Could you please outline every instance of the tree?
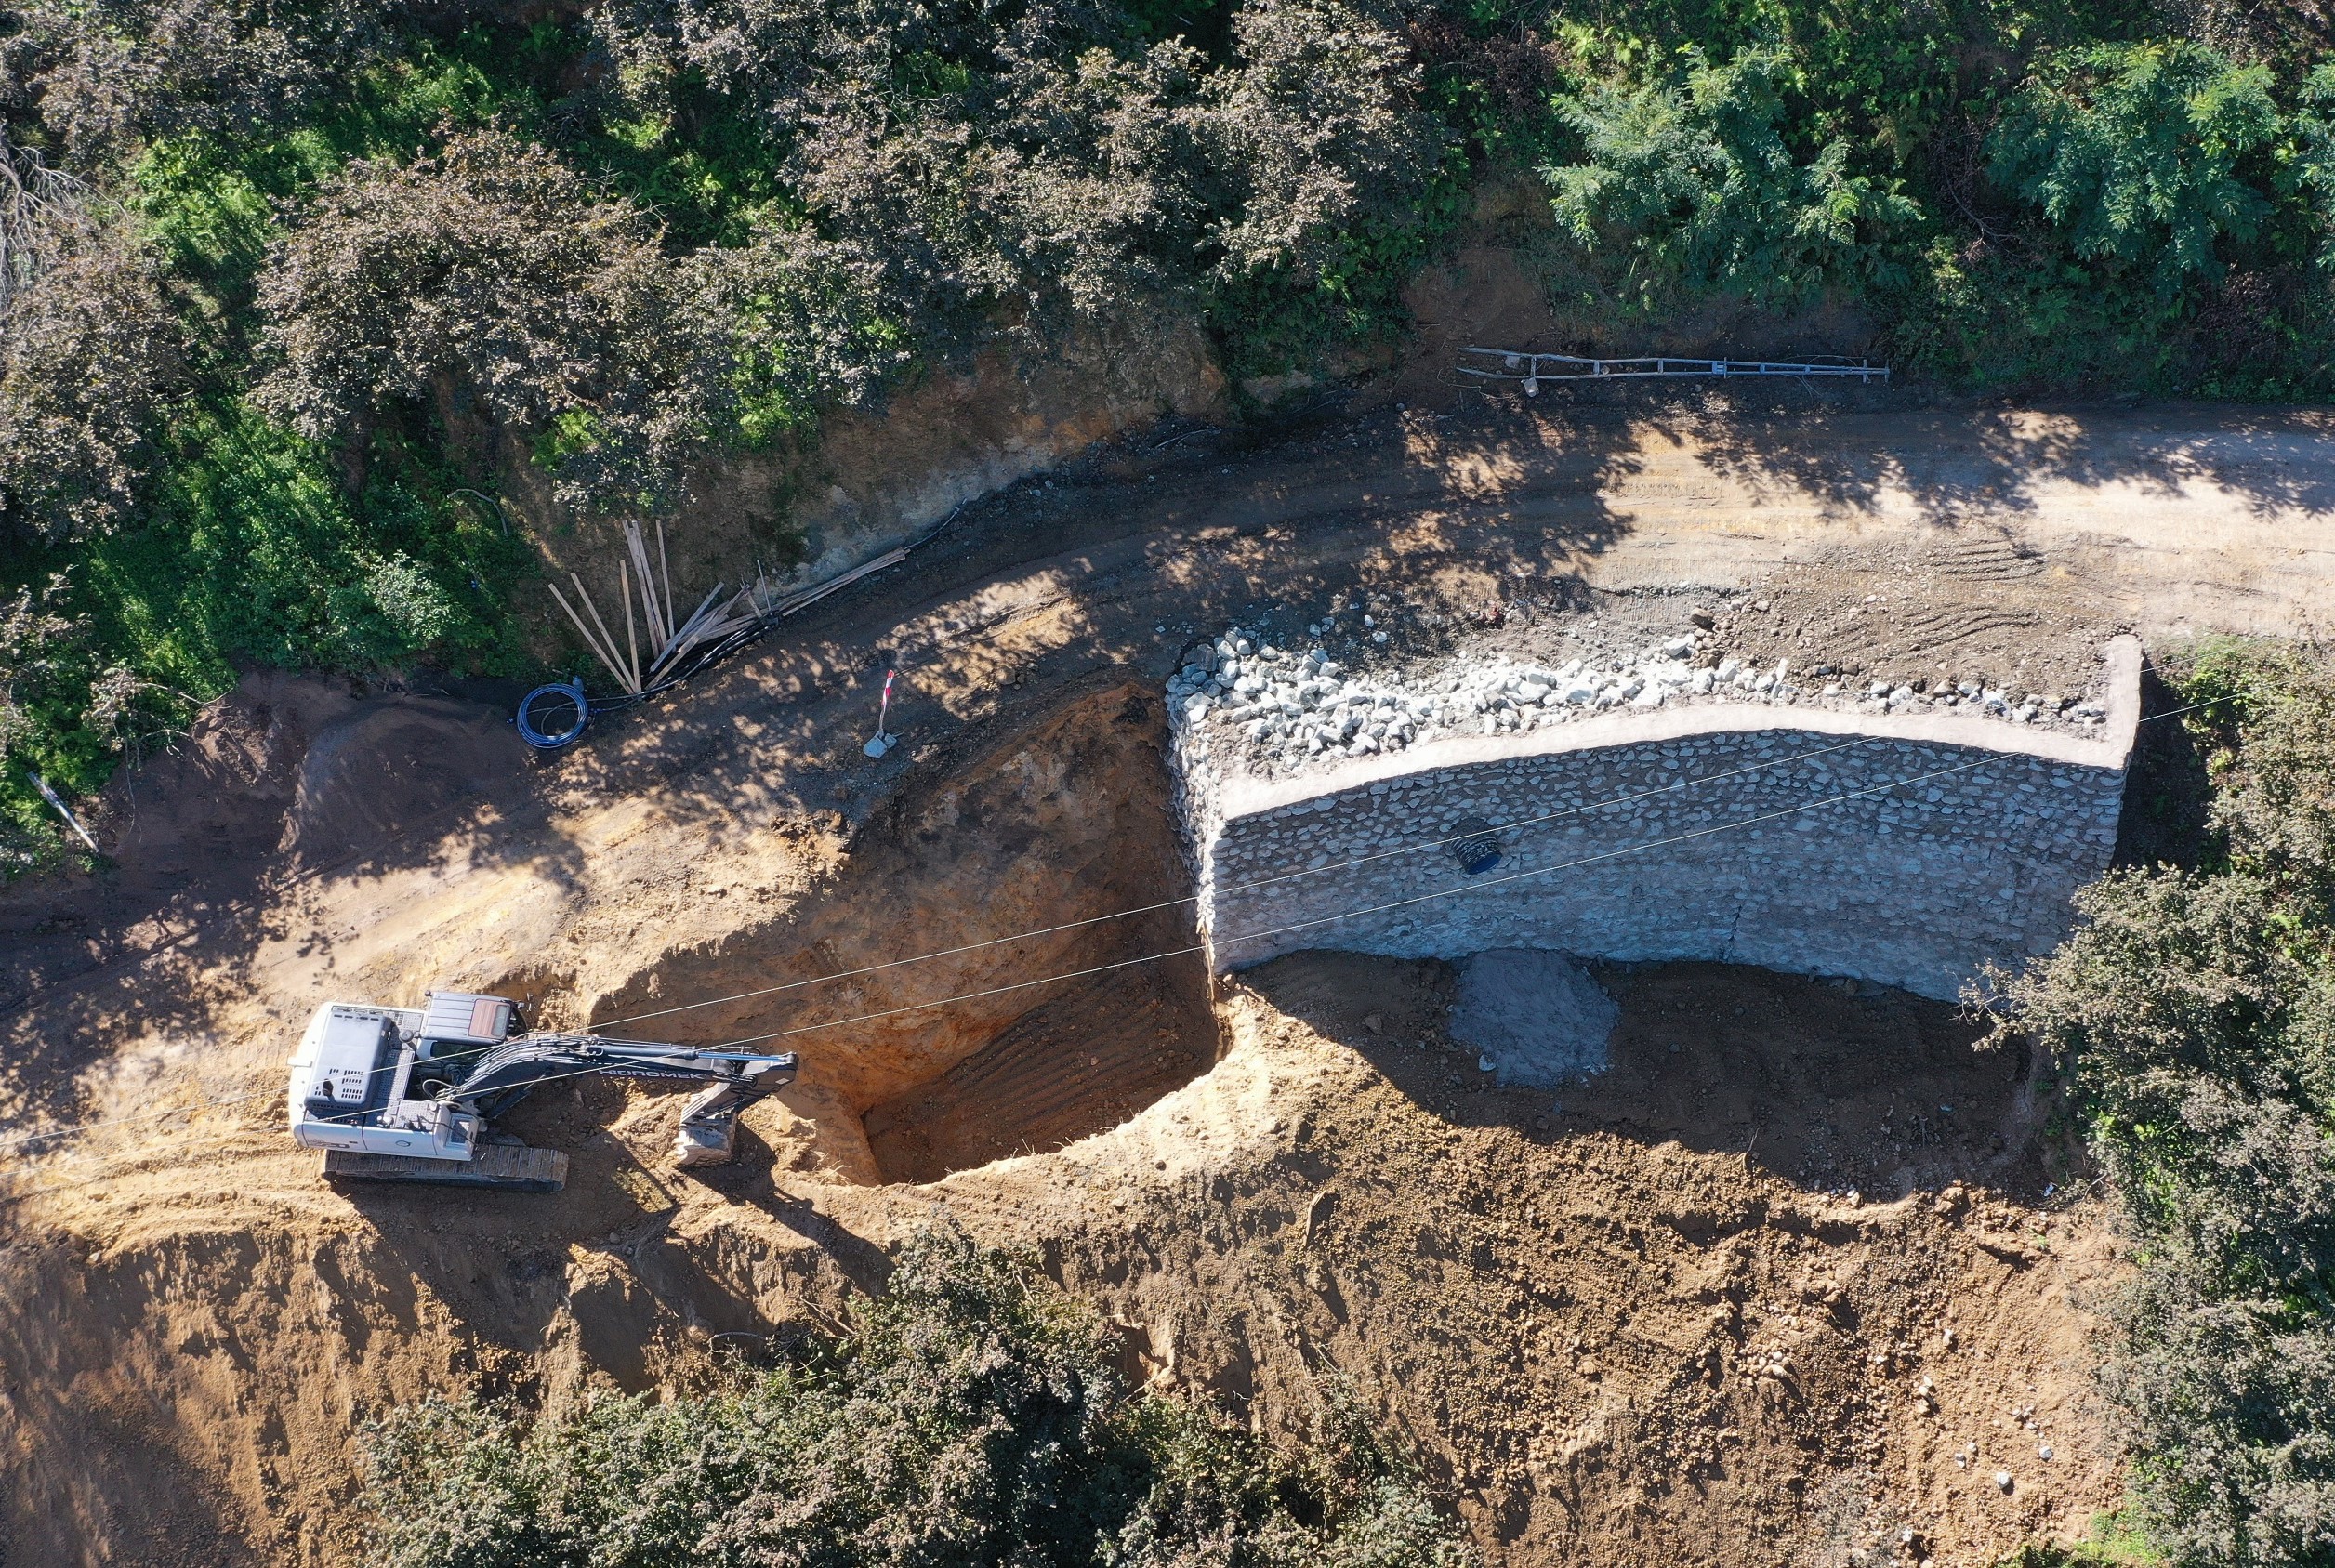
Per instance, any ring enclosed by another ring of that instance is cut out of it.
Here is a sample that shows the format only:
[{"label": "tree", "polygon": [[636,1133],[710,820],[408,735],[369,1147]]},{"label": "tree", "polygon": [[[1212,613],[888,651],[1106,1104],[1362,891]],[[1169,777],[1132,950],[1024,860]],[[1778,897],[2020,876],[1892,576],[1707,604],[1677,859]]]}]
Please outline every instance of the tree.
[{"label": "tree", "polygon": [[2191,276],[2217,281],[2224,272],[2223,243],[2251,239],[2272,209],[2271,198],[2248,177],[2248,159],[2272,143],[2284,125],[2266,65],[2241,66],[2194,44],[2171,42],[2091,46],[2055,57],[2013,100],[1985,141],[1988,178],[2045,214],[2078,257],[2145,270],[2161,295],[2176,293]]},{"label": "tree", "polygon": [[1089,315],[1176,283],[1198,237],[1181,163],[1189,159],[1180,116],[1193,99],[1196,57],[1174,43],[1138,47],[1100,11],[1045,4],[1003,13],[879,0],[841,7],[781,0],[636,0],[602,20],[638,104],[653,104],[667,85],[693,74],[745,109],[777,156],[779,178],[793,198],[768,216],[747,255],[723,261],[759,348],[784,359],[783,374],[825,395],[864,396],[913,345],[958,348],[1003,327],[1034,326],[1064,310]]},{"label": "tree", "polygon": [[313,440],[342,440],[390,407],[472,398],[500,424],[533,441],[564,501],[575,505],[662,505],[677,493],[682,467],[718,433],[732,410],[733,361],[724,326],[698,272],[667,260],[647,218],[629,204],[601,197],[546,150],[497,131],[454,136],[439,153],[408,165],[360,162],[322,191],[276,248],[258,290],[271,369],[257,389],[262,406]]},{"label": "tree", "polygon": [[1211,76],[1202,130],[1209,153],[1210,237],[1221,254],[1219,270],[1233,277],[1270,268],[1318,272],[1341,234],[1368,217],[1401,227],[1418,221],[1415,206],[1445,155],[1447,133],[1411,101],[1421,82],[1390,9],[1341,0],[1253,0],[1233,21],[1240,68]]},{"label": "tree", "polygon": [[144,138],[191,133],[240,134],[287,120],[328,90],[337,75],[380,50],[387,41],[372,6],[354,0],[112,0],[94,6],[76,0],[33,0],[22,7],[22,33],[15,49],[43,122],[59,136],[73,166],[97,170],[120,161]]},{"label": "tree", "polygon": [[1850,171],[1851,150],[1846,140],[1830,140],[1805,165],[1798,161],[1785,135],[1788,118],[1780,87],[1791,60],[1776,48],[1747,48],[1721,65],[1690,47],[1682,83],[1602,83],[1559,103],[1560,113],[1582,139],[1582,162],[1544,168],[1558,224],[1582,249],[1623,248],[1642,300],[1649,304],[1669,289],[1724,290],[1755,299],[1801,300],[1829,281],[1849,281],[1875,268],[1884,238],[1921,219],[1921,208],[1891,183]]},{"label": "tree", "polygon": [[82,537],[112,528],[127,515],[183,359],[178,323],[163,301],[152,265],[134,239],[109,231],[48,255],[24,281],[0,315],[0,514],[18,534],[48,540]]},{"label": "tree", "polygon": [[2136,1244],[2137,1279],[2114,1308],[2104,1381],[2134,1454],[2134,1491],[2153,1539],[2183,1568],[2304,1568],[2335,1556],[2335,919],[2328,900],[2327,805],[2335,777],[2325,721],[2335,705],[2335,674],[2314,655],[2249,643],[2203,649],[2184,683],[2216,784],[2211,817],[2226,836],[2226,863],[2211,869],[2117,872],[2078,897],[2079,929],[1994,998],[2006,1032],[2024,1032],[2071,1074],[2092,1148],[2109,1176]]},{"label": "tree", "polygon": [[467,1403],[434,1402],[399,1413],[373,1434],[370,1493],[383,1568],[683,1568],[686,1564],[981,1565],[1145,1568],[1462,1568],[1454,1530],[1424,1502],[1409,1471],[1350,1403],[1330,1403],[1302,1455],[1282,1455],[1206,1408],[1172,1397],[1129,1395],[1090,1314],[1038,1280],[1026,1260],[977,1247],[946,1217],[905,1245],[886,1294],[860,1309],[848,1334],[816,1338],[790,1364],[664,1404],[602,1396],[563,1418],[529,1421]]},{"label": "tree", "polygon": [[996,11],[880,0],[836,7],[785,0],[632,0],[601,21],[640,106],[692,76],[747,109],[778,155],[780,181],[794,199],[773,207],[747,255],[725,260],[720,274],[742,303],[755,362],[807,395],[861,398],[917,348],[949,352],[1002,331],[1035,332],[1164,297],[1193,296],[1207,281],[1280,268],[1310,282],[1336,258],[1350,230],[1372,220],[1401,224],[1445,154],[1439,124],[1411,102],[1418,79],[1391,9],[1352,0],[1253,0],[1233,19],[1235,61],[1217,66],[1180,40],[1148,40],[1115,8],[1049,4]]},{"label": "tree", "polygon": [[2335,63],[2319,65],[2307,79],[2303,90],[2304,106],[2293,118],[2299,144],[2296,165],[2297,183],[2311,207],[2311,217],[2318,238],[2316,260],[2323,271],[2335,276]]}]

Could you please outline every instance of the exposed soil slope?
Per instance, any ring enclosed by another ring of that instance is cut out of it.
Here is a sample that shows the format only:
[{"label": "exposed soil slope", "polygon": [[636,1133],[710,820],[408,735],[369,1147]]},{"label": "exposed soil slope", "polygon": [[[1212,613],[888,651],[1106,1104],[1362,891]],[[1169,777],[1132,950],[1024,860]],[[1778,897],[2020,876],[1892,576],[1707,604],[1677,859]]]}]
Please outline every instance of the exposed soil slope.
[{"label": "exposed soil slope", "polygon": [[[1495,1090],[1442,1033],[1450,980],[1443,966],[1310,953],[1256,969],[1228,1003],[1236,1044],[1225,1065],[1120,1135],[1066,1154],[1094,1195],[1062,1256],[1064,1278],[1114,1302],[1146,1365],[1288,1420],[1323,1368],[1344,1370],[1422,1439],[1495,1562],[1794,1564],[1867,1559],[1985,1564],[2032,1535],[2077,1535],[2120,1490],[2088,1396],[2080,1299],[2112,1276],[2111,1253],[2091,1213],[2041,1202],[2051,1163],[2020,1061],[1973,1053],[1948,1009],[1892,992],[1852,997],[1820,982],[1713,966],[1664,966],[1612,978],[1622,1009],[1612,1073],[1552,1111],[1546,1096]],[[1166,1161],[1167,1191],[1113,1171],[1111,1144],[1148,1131]],[[1243,1133],[1187,1153],[1183,1129],[1230,1124]],[[961,1177],[948,1190],[986,1214],[995,1201]],[[1861,1170],[1864,1192],[1835,1185]]]},{"label": "exposed soil slope", "polygon": [[[2112,1469],[2079,1401],[2082,1302],[2113,1271],[2089,1215],[2056,1210],[2020,1062],[1973,1055],[1938,1010],[1735,971],[1661,970],[1613,977],[1624,1008],[1613,1074],[1550,1105],[1477,1089],[1472,1061],[1438,1048],[1439,972],[1311,955],[1255,976],[1209,1013],[1196,971],[1138,969],[1099,992],[1034,991],[804,1036],[803,1086],[751,1113],[745,1158],[698,1181],[665,1169],[678,1099],[597,1086],[543,1093],[516,1128],[573,1156],[570,1191],[551,1200],[332,1192],[278,1132],[281,1060],[299,1022],[327,995],[406,999],[435,983],[509,988],[550,1019],[607,1021],[1181,894],[1157,758],[1156,685],[1195,630],[1376,596],[1397,637],[1634,634],[1708,603],[1795,658],[1872,667],[2051,659],[2110,630],[2305,629],[2320,612],[2335,468],[2305,415],[1933,413],[1812,401],[1769,415],[1677,406],[1374,416],[1254,451],[1211,436],[1131,448],[974,509],[915,564],[826,601],[715,678],[601,725],[574,754],[534,769],[479,708],[266,677],[214,709],[178,755],[123,778],[105,874],[0,893],[0,1101],[17,1136],[66,1117],[98,1124],[69,1140],[12,1149],[0,1232],[0,1430],[7,1544],[26,1562],[349,1563],[353,1432],[387,1404],[471,1379],[556,1399],[591,1377],[644,1390],[691,1375],[714,1334],[798,1322],[883,1280],[883,1246],[943,1199],[988,1238],[1033,1243],[1128,1328],[1129,1364],[1252,1400],[1260,1423],[1296,1419],[1323,1363],[1347,1369],[1433,1454],[1489,1550],[1518,1561],[1773,1563],[1819,1561],[1893,1526],[1938,1563],[1981,1563],[2029,1526],[2066,1530],[2116,1495]],[[819,1012],[789,994],[627,1026],[712,1041],[890,1008],[1175,944],[1189,916],[1178,908],[825,989]],[[860,754],[885,667],[903,671],[902,749],[873,765]],[[1892,582],[1886,636],[1862,606]],[[1946,571],[1956,548],[2008,566]]]}]

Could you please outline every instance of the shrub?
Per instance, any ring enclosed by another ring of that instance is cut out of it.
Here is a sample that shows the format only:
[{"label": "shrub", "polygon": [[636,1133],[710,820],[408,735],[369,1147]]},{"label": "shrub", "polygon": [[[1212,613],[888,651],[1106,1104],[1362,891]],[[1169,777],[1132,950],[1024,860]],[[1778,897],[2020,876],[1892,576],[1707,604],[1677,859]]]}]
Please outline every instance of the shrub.
[{"label": "shrub", "polygon": [[2276,883],[2324,922],[2335,917],[2335,674],[2323,652],[2251,640],[2223,639],[2200,647],[2185,684],[2189,700],[2212,704],[2200,726],[2212,740],[2206,758],[2216,786],[2210,817],[2236,863]]},{"label": "shrub", "polygon": [[1544,168],[1558,224],[1583,249],[1623,248],[1641,303],[1653,304],[1678,288],[1697,292],[1719,290],[1787,304],[1806,299],[1827,282],[1855,282],[1879,264],[1882,242],[1922,217],[1920,207],[1888,180],[1851,171],[1851,148],[1844,139],[1829,140],[1806,163],[1797,159],[1787,138],[1787,112],[1779,85],[1791,61],[1777,48],[1747,48],[1721,65],[1691,47],[1680,83],[1606,81],[1560,103],[1560,112],[1581,138],[1582,161]]},{"label": "shrub", "polygon": [[2335,700],[2335,675],[2316,654],[2260,644],[2223,643],[2202,649],[2183,687],[2187,700],[2209,705],[2194,722],[2216,782],[2213,817],[2227,837],[2218,867],[2120,871],[2078,897],[2081,928],[1997,997],[2011,1021],[2068,1066],[2087,1113],[2091,1144],[2111,1179],[2136,1241],[2137,1280],[2114,1308],[2103,1380],[2133,1453],[2138,1518],[2175,1564],[2285,1568],[2325,1562],[2335,1549],[2335,927],[2327,900],[2326,803],[2335,774],[2324,722]]},{"label": "shrub", "polygon": [[187,705],[179,693],[105,657],[87,617],[70,613],[67,577],[60,573],[0,600],[0,758],[8,760],[7,789],[0,791],[0,875],[52,861],[60,844],[46,832],[49,808],[22,779],[26,769],[45,773],[55,785],[70,793],[85,784],[92,758],[139,755],[142,748],[184,718]]},{"label": "shrub", "polygon": [[673,1568],[692,1563],[1123,1565],[1222,1564],[1226,1568],[1459,1568],[1466,1555],[1387,1445],[1349,1406],[1332,1404],[1302,1454],[1284,1455],[1194,1403],[1126,1391],[1090,1314],[1044,1285],[1025,1261],[979,1248],[945,1219],[904,1245],[887,1293],[860,1309],[848,1333],[815,1339],[791,1364],[665,1403],[600,1396],[564,1417],[532,1420],[469,1403],[437,1401],[397,1413],[370,1440],[370,1492],[382,1568]]},{"label": "shrub", "polygon": [[121,160],[146,138],[188,133],[237,134],[284,122],[329,93],[336,76],[380,48],[386,41],[373,7],[355,0],[111,0],[100,6],[72,0],[33,0],[22,7],[17,68],[39,100],[41,119],[61,141],[73,165],[97,170]]},{"label": "shrub", "polygon": [[1211,240],[1220,253],[1220,272],[1233,278],[1273,267],[1316,274],[1334,258],[1337,241],[1372,216],[1399,224],[1410,218],[1443,159],[1446,131],[1412,101],[1422,84],[1392,14],[1343,0],[1254,0],[1233,20],[1239,70],[1213,75],[1203,132],[1210,152]]},{"label": "shrub", "polygon": [[440,153],[406,166],[361,162],[324,189],[276,248],[258,293],[272,368],[257,389],[261,405],[312,440],[344,440],[389,406],[474,398],[500,423],[533,437],[563,497],[577,506],[654,505],[674,494],[683,464],[712,438],[732,397],[731,362],[704,289],[662,255],[653,229],[628,204],[602,200],[546,150],[490,130],[454,137]]},{"label": "shrub", "polygon": [[2210,50],[2178,42],[2087,47],[2055,58],[2014,100],[1986,140],[1987,169],[1994,181],[2042,211],[2079,258],[2110,261],[2147,273],[2159,294],[2173,295],[2193,276],[2215,280],[2224,271],[2223,242],[2253,239],[2275,204],[2248,166],[2285,128],[2267,66],[2235,64]]},{"label": "shrub", "polygon": [[0,316],[0,516],[19,534],[50,540],[83,536],[112,527],[127,514],[182,362],[178,323],[164,305],[152,265],[136,242],[117,231],[91,235],[23,269],[26,274]]},{"label": "shrub", "polygon": [[2322,970],[2323,955],[2296,950],[2271,885],[2246,874],[2169,871],[2118,873],[2078,897],[2084,927],[2010,990],[2022,1027],[2072,1068],[2091,1113],[2094,1145],[2143,1232],[2196,1251],[2225,1276],[2279,1292],[2335,1272],[2335,1144],[2321,1128],[2335,1129],[2335,976]]}]

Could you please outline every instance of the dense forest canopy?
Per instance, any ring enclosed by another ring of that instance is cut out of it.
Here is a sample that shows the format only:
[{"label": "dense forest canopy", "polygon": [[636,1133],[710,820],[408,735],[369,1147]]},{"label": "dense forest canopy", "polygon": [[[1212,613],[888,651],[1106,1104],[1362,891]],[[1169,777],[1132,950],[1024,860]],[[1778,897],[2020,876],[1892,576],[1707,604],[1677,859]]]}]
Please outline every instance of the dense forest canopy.
[{"label": "dense forest canopy", "polygon": [[535,557],[489,497],[514,460],[540,473],[565,520],[668,509],[727,452],[815,440],[819,418],[991,343],[1050,344],[1080,322],[1198,321],[1235,377],[1309,367],[1352,339],[1400,332],[1404,283],[1466,225],[1487,181],[1541,190],[1546,203],[1511,235],[1569,311],[1658,345],[1666,321],[1717,295],[1783,313],[1827,299],[1859,310],[1901,374],[1954,389],[2320,399],[2335,387],[2335,77],[2327,17],[2309,0],[31,0],[0,17],[0,853],[24,864],[59,843],[23,777],[31,768],[80,793],[252,663],[359,670],[413,663],[518,674],[530,663],[508,605]]}]

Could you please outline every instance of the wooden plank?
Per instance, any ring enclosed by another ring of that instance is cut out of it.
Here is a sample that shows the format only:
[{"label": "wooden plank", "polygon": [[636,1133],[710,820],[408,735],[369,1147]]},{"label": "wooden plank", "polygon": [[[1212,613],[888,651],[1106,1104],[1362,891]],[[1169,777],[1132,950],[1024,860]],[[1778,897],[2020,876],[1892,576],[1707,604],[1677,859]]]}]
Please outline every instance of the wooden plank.
[{"label": "wooden plank", "polygon": [[[571,580],[612,652],[612,663],[616,646],[613,637],[578,574],[571,572]],[[620,673],[618,682],[629,692],[637,695],[640,688],[637,677],[628,679]]]},{"label": "wooden plank", "polygon": [[627,568],[620,561],[620,595],[624,607],[627,636],[627,664],[633,674],[633,690],[637,692],[642,689],[640,672],[638,643]]},{"label": "wooden plank", "polygon": [[791,614],[867,575],[906,560],[909,552],[904,547],[892,550],[827,582],[803,591],[783,602],[777,613],[782,616]]},{"label": "wooden plank", "polygon": [[660,518],[656,524],[658,562],[662,577],[665,623],[669,642],[677,630],[674,623],[671,581],[663,523]]},{"label": "wooden plank", "polygon": [[644,540],[637,522],[627,521],[625,525],[626,543],[632,561],[635,579],[634,587],[640,597],[648,633],[653,640],[653,648],[660,649],[671,639],[672,631],[658,605],[656,591]]},{"label": "wooden plank", "polygon": [[587,646],[606,668],[621,688],[625,681],[625,675],[613,658],[601,648],[590,629],[561,593],[556,585],[547,583],[547,586],[556,600],[575,626]]}]

